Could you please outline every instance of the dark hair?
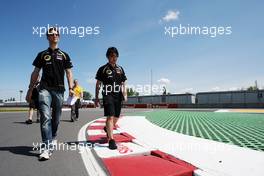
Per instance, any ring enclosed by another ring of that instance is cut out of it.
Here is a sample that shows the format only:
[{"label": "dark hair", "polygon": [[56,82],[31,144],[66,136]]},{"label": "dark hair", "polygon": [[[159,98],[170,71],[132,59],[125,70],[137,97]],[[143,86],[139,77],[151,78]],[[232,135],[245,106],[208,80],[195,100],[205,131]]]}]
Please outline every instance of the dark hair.
[{"label": "dark hair", "polygon": [[53,31],[53,30],[57,32],[59,35],[59,31],[57,27],[51,27],[47,30],[46,35],[48,37],[50,33],[51,35],[51,31]]},{"label": "dark hair", "polygon": [[115,53],[113,54],[116,54],[117,57],[119,57],[119,54],[117,48],[113,47],[109,47],[107,50],[106,55],[107,59],[111,54]]}]

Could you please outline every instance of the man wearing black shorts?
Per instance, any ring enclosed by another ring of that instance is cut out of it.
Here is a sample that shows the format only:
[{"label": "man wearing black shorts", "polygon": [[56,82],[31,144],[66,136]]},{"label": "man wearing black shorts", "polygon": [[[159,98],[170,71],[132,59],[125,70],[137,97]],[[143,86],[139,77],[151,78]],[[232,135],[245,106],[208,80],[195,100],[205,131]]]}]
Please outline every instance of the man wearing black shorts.
[{"label": "man wearing black shorts", "polygon": [[34,86],[33,91],[32,89],[32,94],[31,99],[29,103],[29,114],[28,118],[25,123],[28,124],[32,124],[33,121],[32,120],[33,115],[34,111],[35,108],[37,111],[37,118],[36,122],[39,122],[39,114],[38,107],[39,109],[38,96],[38,86],[39,82],[37,82]]},{"label": "man wearing black shorts", "polygon": [[104,114],[107,118],[106,123],[106,127],[103,129],[106,131],[109,142],[109,149],[113,150],[117,148],[115,141],[113,137],[113,129],[116,124],[121,112],[122,100],[126,101],[127,97],[125,85],[125,81],[127,80],[125,73],[122,67],[116,64],[117,63],[117,59],[119,55],[118,50],[114,47],[109,47],[106,53],[106,57],[108,58],[108,63],[99,68],[96,75],[97,82],[96,85],[96,107],[99,103],[99,92],[101,85],[103,85],[102,90],[103,102],[104,110]]}]

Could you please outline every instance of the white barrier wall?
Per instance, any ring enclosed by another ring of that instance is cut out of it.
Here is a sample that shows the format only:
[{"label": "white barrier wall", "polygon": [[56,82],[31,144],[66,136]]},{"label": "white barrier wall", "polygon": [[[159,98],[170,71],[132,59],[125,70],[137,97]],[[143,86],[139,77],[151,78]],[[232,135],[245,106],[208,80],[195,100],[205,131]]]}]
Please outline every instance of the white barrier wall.
[{"label": "white barrier wall", "polygon": [[162,95],[144,96],[140,96],[128,97],[128,101],[127,104],[161,104],[165,103],[176,104],[194,104],[195,102],[195,95],[191,94],[173,94],[169,95]]},{"label": "white barrier wall", "polygon": [[258,90],[260,91],[236,91],[216,92],[211,92],[197,93],[196,96],[197,100],[197,104],[245,104],[260,103],[264,103],[264,91],[262,90]]}]

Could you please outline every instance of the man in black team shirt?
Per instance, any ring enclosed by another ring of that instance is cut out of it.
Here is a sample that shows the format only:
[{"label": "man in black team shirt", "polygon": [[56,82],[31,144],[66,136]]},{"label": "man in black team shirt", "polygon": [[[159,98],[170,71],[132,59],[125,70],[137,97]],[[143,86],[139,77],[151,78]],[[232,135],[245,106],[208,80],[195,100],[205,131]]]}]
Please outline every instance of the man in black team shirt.
[{"label": "man in black team shirt", "polygon": [[127,97],[125,85],[125,81],[127,80],[125,73],[122,67],[116,64],[118,56],[119,56],[118,50],[114,47],[109,47],[106,53],[106,57],[108,58],[108,63],[99,68],[96,75],[97,82],[96,83],[96,106],[100,105],[99,104],[99,92],[101,85],[102,84],[103,84],[103,88],[102,92],[103,98],[104,114],[107,118],[106,122],[106,126],[104,129],[107,134],[107,135],[109,142],[109,149],[113,150],[118,148],[117,147],[115,141],[113,137],[113,129],[115,126],[120,115],[122,102],[123,100],[126,101]]},{"label": "man in black team shirt", "polygon": [[72,95],[73,91],[73,84],[72,73],[71,68],[73,67],[70,58],[68,54],[58,48],[59,36],[59,32],[57,28],[53,27],[47,30],[47,38],[49,42],[49,48],[39,53],[33,63],[33,66],[35,66],[34,70],[31,75],[31,80],[29,85],[29,89],[27,93],[26,100],[29,102],[31,98],[33,88],[37,80],[40,71],[42,68],[42,75],[39,87],[39,101],[40,121],[42,141],[41,152],[42,152],[39,157],[40,160],[47,160],[51,155],[55,145],[56,141],[57,131],[60,120],[63,102],[64,98],[63,99],[65,89],[64,84],[64,76],[66,72],[70,95]]}]

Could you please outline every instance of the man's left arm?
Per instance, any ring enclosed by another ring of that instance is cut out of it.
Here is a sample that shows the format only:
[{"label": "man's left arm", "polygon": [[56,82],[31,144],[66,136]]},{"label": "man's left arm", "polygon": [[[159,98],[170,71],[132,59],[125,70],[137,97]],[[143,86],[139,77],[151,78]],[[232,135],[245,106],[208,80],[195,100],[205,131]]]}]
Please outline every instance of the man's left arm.
[{"label": "man's left arm", "polygon": [[122,73],[122,82],[121,87],[122,85],[121,89],[123,94],[124,100],[124,102],[127,102],[127,93],[126,82],[127,78],[123,68],[121,67],[123,75]]},{"label": "man's left arm", "polygon": [[74,94],[73,89],[73,74],[71,69],[69,68],[70,69],[66,69],[66,74],[69,90],[69,95],[72,96]]},{"label": "man's left arm", "polygon": [[124,102],[127,102],[127,95],[126,82],[122,82],[122,91],[124,99]]}]

